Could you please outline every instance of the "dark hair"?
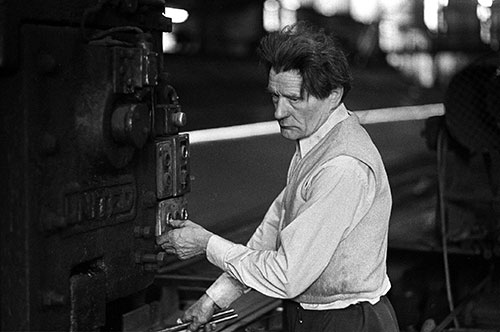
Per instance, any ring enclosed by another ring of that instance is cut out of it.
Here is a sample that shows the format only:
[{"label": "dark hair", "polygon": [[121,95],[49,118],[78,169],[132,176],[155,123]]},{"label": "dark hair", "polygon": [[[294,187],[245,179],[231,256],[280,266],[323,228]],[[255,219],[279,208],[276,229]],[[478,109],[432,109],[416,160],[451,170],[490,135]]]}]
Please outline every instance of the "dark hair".
[{"label": "dark hair", "polygon": [[352,77],[345,54],[333,37],[326,34],[323,29],[317,29],[302,21],[286,27],[279,31],[270,33],[261,40],[258,51],[261,58],[268,71],[272,68],[277,72],[293,70],[298,70],[303,79],[302,89],[318,99],[323,99],[329,96],[333,90],[342,86],[344,90],[343,99],[351,88]]}]

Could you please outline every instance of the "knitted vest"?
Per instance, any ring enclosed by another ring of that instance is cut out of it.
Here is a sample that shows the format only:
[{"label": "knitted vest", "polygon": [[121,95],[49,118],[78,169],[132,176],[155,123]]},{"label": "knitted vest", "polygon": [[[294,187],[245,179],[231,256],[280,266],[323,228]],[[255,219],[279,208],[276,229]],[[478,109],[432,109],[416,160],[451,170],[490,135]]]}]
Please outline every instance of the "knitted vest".
[{"label": "knitted vest", "polygon": [[[297,165],[290,179],[285,192],[284,203],[285,212],[283,225],[283,229],[294,220],[296,215],[304,203],[304,185],[320,166],[337,156],[344,155],[352,156],[367,165],[375,173],[376,191],[374,200],[366,215],[361,219],[357,225],[353,225],[345,232],[335,252],[326,268],[316,281],[294,300],[301,303],[330,303],[340,300],[348,301],[352,299],[367,298],[374,298],[383,294],[377,294],[386,285],[390,285],[386,272],[387,237],[390,213],[392,202],[388,179],[379,153],[366,131],[360,124],[356,115],[351,112],[349,117],[335,126]],[[342,209],[342,206],[332,206],[332,209]]]}]

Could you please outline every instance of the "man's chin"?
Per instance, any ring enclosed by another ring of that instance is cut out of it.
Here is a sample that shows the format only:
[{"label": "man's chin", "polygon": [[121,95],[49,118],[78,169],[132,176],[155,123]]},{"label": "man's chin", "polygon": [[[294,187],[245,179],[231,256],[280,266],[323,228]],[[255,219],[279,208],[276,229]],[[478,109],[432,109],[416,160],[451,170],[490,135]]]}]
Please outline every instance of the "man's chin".
[{"label": "man's chin", "polygon": [[280,130],[282,137],[283,137],[290,140],[295,140],[299,139],[298,135],[290,129],[281,127]]}]

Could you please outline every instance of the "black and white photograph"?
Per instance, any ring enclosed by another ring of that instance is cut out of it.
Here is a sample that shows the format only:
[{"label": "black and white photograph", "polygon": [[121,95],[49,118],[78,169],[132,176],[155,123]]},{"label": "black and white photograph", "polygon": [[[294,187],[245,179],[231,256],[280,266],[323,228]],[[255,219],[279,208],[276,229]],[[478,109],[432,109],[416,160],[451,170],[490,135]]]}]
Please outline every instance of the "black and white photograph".
[{"label": "black and white photograph", "polygon": [[0,0],[0,213],[0,332],[500,332],[500,0]]}]

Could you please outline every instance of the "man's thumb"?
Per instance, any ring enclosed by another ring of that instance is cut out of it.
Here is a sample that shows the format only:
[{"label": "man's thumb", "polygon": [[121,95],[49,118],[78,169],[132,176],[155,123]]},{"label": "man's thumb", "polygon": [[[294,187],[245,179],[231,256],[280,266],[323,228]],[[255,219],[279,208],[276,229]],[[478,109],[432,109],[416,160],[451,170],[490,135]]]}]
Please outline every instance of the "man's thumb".
[{"label": "man's thumb", "polygon": [[168,240],[168,236],[166,233],[156,237],[156,242],[159,246],[160,245],[167,241]]},{"label": "man's thumb", "polygon": [[176,228],[184,227],[186,223],[186,220],[181,220],[173,219],[175,220],[170,220],[169,224],[173,227]]}]

